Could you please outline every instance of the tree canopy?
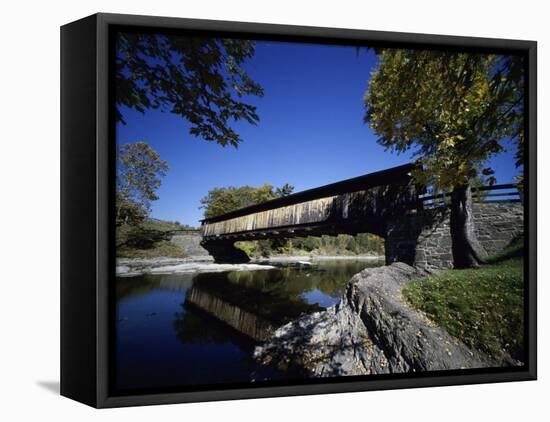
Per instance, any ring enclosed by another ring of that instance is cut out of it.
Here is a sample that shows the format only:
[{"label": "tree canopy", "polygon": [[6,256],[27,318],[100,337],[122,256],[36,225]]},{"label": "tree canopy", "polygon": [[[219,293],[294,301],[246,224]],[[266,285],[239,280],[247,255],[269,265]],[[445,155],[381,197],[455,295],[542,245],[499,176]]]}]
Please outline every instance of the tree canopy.
[{"label": "tree canopy", "polygon": [[241,101],[244,96],[263,96],[263,89],[248,76],[243,67],[244,62],[255,54],[255,45],[253,41],[246,40],[191,36],[182,36],[121,32],[117,36],[115,65],[117,120],[124,122],[121,105],[143,113],[146,109],[159,109],[179,115],[191,123],[190,133],[195,136],[199,136],[208,141],[214,141],[223,146],[230,145],[237,147],[241,139],[237,132],[231,127],[231,123],[243,119],[253,125],[259,121],[255,106]]},{"label": "tree canopy", "polygon": [[364,101],[366,109],[365,120],[378,135],[378,143],[390,150],[400,153],[412,148],[425,170],[416,174],[420,182],[433,184],[438,188],[452,189],[458,186],[464,186],[481,174],[488,177],[489,182],[494,182],[493,169],[484,166],[489,158],[504,150],[503,141],[508,138],[516,141],[518,146],[516,157],[518,166],[523,163],[523,63],[521,57],[425,50],[384,49],[379,52],[380,61],[372,76]]},{"label": "tree canopy", "polygon": [[201,199],[201,206],[204,210],[204,218],[211,218],[220,215],[242,208],[268,201],[269,200],[288,195],[293,191],[294,187],[286,183],[281,187],[276,189],[270,184],[264,184],[258,187],[248,186],[214,188],[208,191],[208,195]]},{"label": "tree canopy", "polygon": [[159,199],[155,191],[161,186],[161,179],[168,170],[168,164],[160,158],[159,154],[145,142],[140,141],[135,143],[126,144],[120,147],[117,156],[117,181],[116,196],[117,222],[135,223],[141,221],[150,214],[151,202]]},{"label": "tree canopy", "polygon": [[475,236],[473,217],[471,185],[483,177],[490,183],[495,183],[494,170],[486,165],[489,159],[504,150],[505,139],[512,139],[517,143],[516,165],[523,165],[523,115],[524,99],[523,62],[521,57],[446,51],[386,49],[378,51],[380,61],[371,78],[365,98],[365,120],[378,136],[378,143],[388,149],[399,153],[412,149],[421,165],[414,175],[419,183],[430,186],[435,190],[452,190],[450,224],[454,268],[476,267],[485,261],[487,253]]}]

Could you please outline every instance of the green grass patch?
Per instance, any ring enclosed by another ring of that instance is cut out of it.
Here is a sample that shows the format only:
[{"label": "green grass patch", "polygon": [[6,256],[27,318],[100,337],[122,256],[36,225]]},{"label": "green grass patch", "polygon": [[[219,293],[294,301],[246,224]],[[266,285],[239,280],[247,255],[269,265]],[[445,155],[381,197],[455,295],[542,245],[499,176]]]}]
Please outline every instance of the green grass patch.
[{"label": "green grass patch", "polygon": [[477,349],[500,361],[509,356],[524,362],[523,338],[524,324],[523,243],[520,239],[479,269],[447,270],[436,275],[413,281],[403,289],[404,298],[416,308],[421,310],[432,320],[469,346]]}]

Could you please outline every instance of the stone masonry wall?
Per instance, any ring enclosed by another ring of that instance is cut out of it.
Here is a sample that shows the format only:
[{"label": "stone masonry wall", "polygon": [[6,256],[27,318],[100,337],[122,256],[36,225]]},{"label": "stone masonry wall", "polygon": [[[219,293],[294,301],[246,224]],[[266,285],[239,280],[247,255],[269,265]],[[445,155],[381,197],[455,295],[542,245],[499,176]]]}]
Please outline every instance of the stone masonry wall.
[{"label": "stone masonry wall", "polygon": [[208,256],[209,254],[207,250],[202,247],[200,243],[202,238],[200,231],[193,232],[192,230],[187,232],[182,232],[173,234],[170,241],[180,247],[187,256]]},{"label": "stone masonry wall", "polygon": [[475,231],[478,239],[490,256],[494,255],[503,250],[510,242],[514,238],[523,233],[524,216],[522,203],[517,202],[515,203],[483,203],[474,208]]},{"label": "stone masonry wall", "polygon": [[[449,217],[450,211],[447,206],[432,209],[414,210],[407,215],[388,223],[387,232],[385,243],[387,265],[398,261],[424,268],[451,268],[453,264]],[[522,203],[508,202],[496,203],[473,203],[474,222],[477,238],[491,257],[502,250],[516,237],[523,232],[523,207]]]}]

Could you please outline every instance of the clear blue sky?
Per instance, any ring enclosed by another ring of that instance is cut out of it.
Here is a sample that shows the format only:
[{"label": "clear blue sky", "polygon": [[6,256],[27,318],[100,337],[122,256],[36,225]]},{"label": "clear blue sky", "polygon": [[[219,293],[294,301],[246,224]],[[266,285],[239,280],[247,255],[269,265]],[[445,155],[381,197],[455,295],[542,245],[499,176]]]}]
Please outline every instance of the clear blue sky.
[{"label": "clear blue sky", "polygon": [[[169,165],[170,169],[158,192],[160,199],[152,204],[152,216],[159,219],[176,220],[188,225],[198,225],[203,215],[199,201],[212,187],[271,184],[279,186],[287,182],[295,186],[295,192],[402,164],[412,161],[409,154],[396,155],[386,151],[376,143],[376,137],[369,127],[363,123],[364,108],[362,98],[368,86],[370,75],[378,60],[374,53],[362,51],[358,56],[354,47],[257,41],[255,56],[245,65],[249,75],[263,87],[265,95],[261,98],[250,97],[247,102],[257,105],[260,122],[256,127],[243,122],[234,126],[243,140],[238,149],[204,141],[189,134],[189,124],[179,116],[152,110],[141,113],[122,108],[126,125],[117,124],[117,143],[120,145],[141,140],[147,141]],[[497,183],[510,183],[518,172],[514,167],[513,147],[508,152],[500,155],[491,162],[496,173]]]}]

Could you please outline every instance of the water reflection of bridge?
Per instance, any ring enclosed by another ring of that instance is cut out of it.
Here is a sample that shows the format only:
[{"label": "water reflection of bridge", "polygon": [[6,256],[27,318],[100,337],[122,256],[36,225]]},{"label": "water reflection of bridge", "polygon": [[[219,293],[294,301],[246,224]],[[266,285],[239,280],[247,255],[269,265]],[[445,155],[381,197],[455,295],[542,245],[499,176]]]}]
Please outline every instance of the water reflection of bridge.
[{"label": "water reflection of bridge", "polygon": [[330,300],[327,306],[338,301],[342,294],[345,283],[354,274],[367,265],[378,265],[377,263],[352,262],[326,263],[320,268],[297,269],[293,268],[278,268],[273,270],[261,271],[197,274],[193,280],[193,286],[186,292],[185,307],[200,311],[206,317],[213,318],[252,340],[261,341],[269,337],[274,329],[300,316],[321,310],[322,306],[310,297],[307,293],[314,292]]},{"label": "water reflection of bridge", "polygon": [[[194,280],[193,287],[186,292],[185,304],[198,308],[244,335],[256,341],[262,341],[268,338],[275,328],[303,314],[317,311],[321,309],[317,304],[309,304],[300,296],[298,291],[294,294],[288,291],[288,286],[278,289],[276,283],[258,283],[255,275],[266,277],[266,271],[262,271],[261,274],[237,272],[231,273],[218,273],[198,274]],[[276,277],[277,273],[273,271],[272,275]]]}]

